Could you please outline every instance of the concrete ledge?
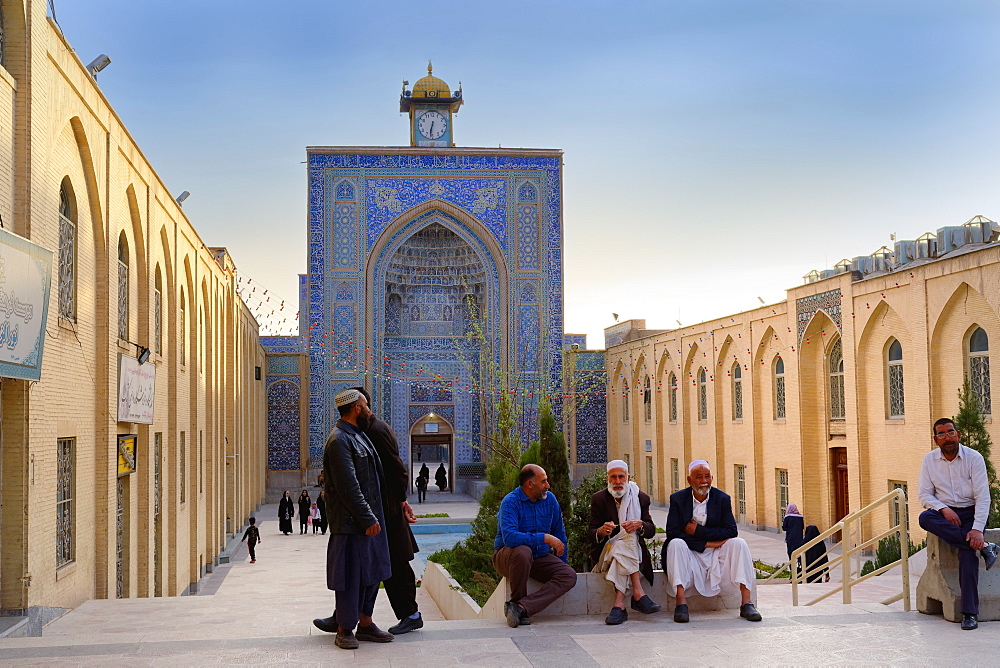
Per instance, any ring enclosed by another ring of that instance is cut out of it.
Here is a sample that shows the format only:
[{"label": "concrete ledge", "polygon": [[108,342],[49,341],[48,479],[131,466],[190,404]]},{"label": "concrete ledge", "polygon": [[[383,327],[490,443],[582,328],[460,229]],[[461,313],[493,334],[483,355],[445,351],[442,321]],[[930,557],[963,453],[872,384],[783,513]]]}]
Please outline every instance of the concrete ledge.
[{"label": "concrete ledge", "polygon": [[[510,588],[505,578],[501,579],[500,584],[482,608],[469,596],[461,590],[460,586],[440,564],[427,562],[421,586],[427,590],[447,620],[493,619],[504,619],[504,602],[510,599]],[[602,573],[578,573],[576,586],[536,616],[547,617],[607,614],[614,602],[615,589]],[[692,593],[687,595],[689,608],[695,612],[714,611],[739,608],[741,599],[738,592],[708,598]],[[654,584],[645,587],[647,594],[670,614],[675,606],[675,601],[662,571],[654,571]],[[533,580],[528,583],[529,594],[537,590],[541,585]]]},{"label": "concrete ledge", "polygon": [[4,616],[0,618],[0,638],[15,638],[30,637],[29,621],[26,616]]},{"label": "concrete ledge", "polygon": [[[957,550],[932,534],[927,534],[927,564],[917,586],[917,607],[920,612],[927,614],[941,614],[946,619],[953,622],[960,622],[962,618],[961,605],[961,594],[959,584]],[[979,577],[980,621],[1000,621],[1000,564],[987,572],[982,558],[977,558],[979,566]],[[985,541],[1000,544],[1000,529],[987,529],[984,533]]]}]

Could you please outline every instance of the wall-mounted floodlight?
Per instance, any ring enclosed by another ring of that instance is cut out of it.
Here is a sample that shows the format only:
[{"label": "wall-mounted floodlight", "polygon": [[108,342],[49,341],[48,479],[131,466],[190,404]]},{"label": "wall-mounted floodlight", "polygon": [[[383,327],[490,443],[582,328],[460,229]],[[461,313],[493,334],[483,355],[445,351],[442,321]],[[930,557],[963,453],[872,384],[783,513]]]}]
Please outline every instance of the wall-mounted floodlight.
[{"label": "wall-mounted floodlight", "polygon": [[190,191],[183,191],[175,200],[180,207],[186,199],[190,196]]},{"label": "wall-mounted floodlight", "polygon": [[110,57],[105,54],[101,54],[85,67],[91,75],[96,78],[97,73],[101,71],[111,63]]},{"label": "wall-mounted floodlight", "polygon": [[148,348],[141,346],[137,344],[132,344],[137,346],[137,360],[139,365],[143,364],[149,359],[151,352]]}]

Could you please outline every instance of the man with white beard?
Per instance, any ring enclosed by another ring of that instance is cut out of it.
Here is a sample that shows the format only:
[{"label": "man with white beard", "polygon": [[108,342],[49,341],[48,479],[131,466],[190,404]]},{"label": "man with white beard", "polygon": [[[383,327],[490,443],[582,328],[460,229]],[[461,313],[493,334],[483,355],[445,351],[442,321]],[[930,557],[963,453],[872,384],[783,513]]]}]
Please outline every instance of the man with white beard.
[{"label": "man with white beard", "polygon": [[695,459],[689,466],[688,482],[690,486],[671,495],[666,527],[667,541],[663,554],[664,567],[671,586],[676,588],[676,604],[673,621],[683,623],[690,621],[685,592],[693,587],[704,597],[716,596],[724,590],[732,591],[738,586],[741,596],[740,616],[750,621],[761,621],[762,617],[752,602],[756,579],[756,575],[748,545],[739,535],[729,495],[712,486],[712,475],[708,461]]},{"label": "man with white beard", "polygon": [[606,578],[615,585],[616,593],[615,603],[605,621],[610,625],[617,625],[627,620],[628,614],[625,608],[625,594],[631,584],[632,593],[631,608],[647,614],[661,610],[661,606],[653,602],[643,590],[640,575],[645,576],[651,586],[653,579],[653,569],[650,554],[643,538],[655,536],[655,528],[649,512],[650,499],[629,476],[627,463],[622,460],[613,460],[607,464],[607,489],[592,495],[588,539],[591,544],[591,561],[595,564],[594,571],[606,573]]}]

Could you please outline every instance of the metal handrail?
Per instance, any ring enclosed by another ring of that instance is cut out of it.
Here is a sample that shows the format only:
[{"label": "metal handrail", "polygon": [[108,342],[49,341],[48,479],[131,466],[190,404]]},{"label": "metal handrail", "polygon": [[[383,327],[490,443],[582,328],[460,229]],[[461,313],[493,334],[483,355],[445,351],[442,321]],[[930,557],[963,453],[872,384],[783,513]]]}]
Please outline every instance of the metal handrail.
[{"label": "metal handrail", "polygon": [[[842,582],[838,586],[806,604],[812,605],[842,591],[844,604],[852,603],[852,587],[901,564],[902,589],[900,593],[881,601],[885,606],[903,599],[904,610],[910,611],[909,543],[908,514],[906,494],[902,489],[897,488],[857,511],[851,512],[818,536],[794,550],[789,561],[780,566],[760,584],[777,584],[776,577],[787,569],[791,573],[792,603],[797,607],[799,597],[798,586],[821,570],[817,565],[807,571],[806,552],[812,547],[822,542],[828,537],[840,532],[841,541],[826,551],[829,559],[822,569],[831,569],[839,565],[842,570]],[[894,533],[899,534],[901,553],[900,559],[863,576],[855,577],[851,568],[851,557],[869,546]],[[860,537],[861,521],[870,514],[893,502],[901,503],[900,521],[887,530],[866,540],[849,540],[854,530]],[[831,551],[840,545],[841,551],[840,555],[830,555]]]}]

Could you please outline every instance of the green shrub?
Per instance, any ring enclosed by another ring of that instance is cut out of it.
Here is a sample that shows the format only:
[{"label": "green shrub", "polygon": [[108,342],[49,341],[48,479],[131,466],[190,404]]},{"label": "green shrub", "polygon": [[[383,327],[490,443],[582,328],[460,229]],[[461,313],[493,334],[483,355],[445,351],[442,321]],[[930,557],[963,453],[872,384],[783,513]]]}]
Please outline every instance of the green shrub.
[{"label": "green shrub", "polygon": [[[901,560],[901,549],[899,535],[894,533],[880,540],[877,547],[874,561],[869,560],[864,563],[861,570],[860,575],[863,576],[897,561]],[[911,556],[924,547],[926,543],[924,539],[918,546],[908,540],[908,554]]]}]

